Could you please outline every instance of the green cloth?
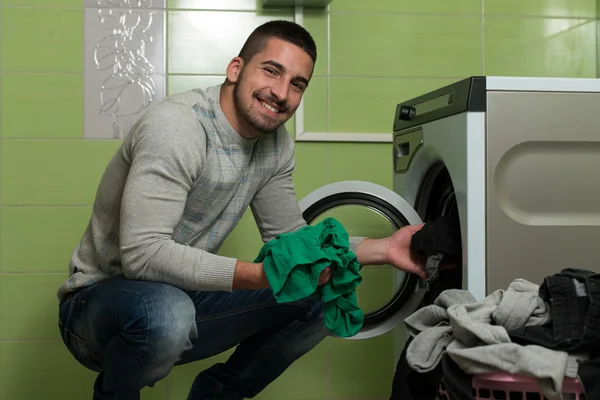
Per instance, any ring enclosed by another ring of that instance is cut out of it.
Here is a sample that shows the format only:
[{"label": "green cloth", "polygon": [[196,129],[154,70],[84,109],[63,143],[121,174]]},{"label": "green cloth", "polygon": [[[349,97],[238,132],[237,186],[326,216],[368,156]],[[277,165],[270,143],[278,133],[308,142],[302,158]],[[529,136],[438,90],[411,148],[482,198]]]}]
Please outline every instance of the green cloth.
[{"label": "green cloth", "polygon": [[[263,262],[266,276],[278,302],[291,302],[313,296],[323,300],[324,305],[325,325],[331,332],[339,337],[351,337],[358,333],[364,323],[364,313],[358,306],[355,289],[363,281],[360,272],[360,265],[356,256],[350,249],[349,238],[346,231],[338,221],[332,218],[328,218],[313,226],[305,226],[294,232],[281,234],[263,246],[254,262]],[[328,283],[318,286],[319,275],[328,266],[332,266],[332,277]]]}]

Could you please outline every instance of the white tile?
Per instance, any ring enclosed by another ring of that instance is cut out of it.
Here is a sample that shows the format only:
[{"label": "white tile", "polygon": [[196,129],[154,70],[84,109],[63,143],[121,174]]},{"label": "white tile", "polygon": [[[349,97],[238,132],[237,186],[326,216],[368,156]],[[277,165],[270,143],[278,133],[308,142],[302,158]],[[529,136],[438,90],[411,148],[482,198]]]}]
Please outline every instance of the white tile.
[{"label": "white tile", "polygon": [[199,88],[204,89],[211,86],[221,84],[225,81],[226,77],[225,75],[219,76],[182,76],[172,75],[168,77],[168,95]]},{"label": "white tile", "polygon": [[[192,9],[215,10],[257,10],[257,0],[169,0],[169,7],[173,9]],[[262,4],[262,0],[260,0],[260,4]]]},{"label": "white tile", "polygon": [[168,37],[169,55],[168,65],[170,74],[195,74],[218,75],[226,73],[226,68],[231,59],[237,56],[247,38],[254,29],[265,22],[277,19],[294,20],[291,10],[287,15],[280,13],[262,12],[258,13],[248,12],[208,11],[169,11],[169,33]]}]

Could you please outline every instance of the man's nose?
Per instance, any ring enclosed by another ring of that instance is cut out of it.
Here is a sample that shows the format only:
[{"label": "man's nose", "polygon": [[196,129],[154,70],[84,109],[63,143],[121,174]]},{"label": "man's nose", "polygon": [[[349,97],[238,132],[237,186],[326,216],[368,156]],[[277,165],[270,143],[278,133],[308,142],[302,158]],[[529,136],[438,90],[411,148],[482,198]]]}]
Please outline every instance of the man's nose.
[{"label": "man's nose", "polygon": [[271,91],[274,97],[276,97],[276,98],[278,102],[282,102],[286,100],[288,95],[288,91],[289,85],[282,80],[281,80],[271,88]]}]

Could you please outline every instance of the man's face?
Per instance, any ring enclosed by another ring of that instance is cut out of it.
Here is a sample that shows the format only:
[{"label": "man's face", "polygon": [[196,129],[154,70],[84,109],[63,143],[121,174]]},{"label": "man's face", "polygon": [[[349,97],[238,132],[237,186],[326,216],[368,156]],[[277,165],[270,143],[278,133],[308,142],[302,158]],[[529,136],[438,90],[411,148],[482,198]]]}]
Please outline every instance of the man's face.
[{"label": "man's face", "polygon": [[299,106],[303,94],[311,77],[314,65],[311,58],[300,48],[288,42],[276,38],[268,40],[266,45],[262,51],[254,56],[238,73],[234,88],[234,99],[236,111],[241,118],[252,128],[261,133],[270,133],[289,120]]}]

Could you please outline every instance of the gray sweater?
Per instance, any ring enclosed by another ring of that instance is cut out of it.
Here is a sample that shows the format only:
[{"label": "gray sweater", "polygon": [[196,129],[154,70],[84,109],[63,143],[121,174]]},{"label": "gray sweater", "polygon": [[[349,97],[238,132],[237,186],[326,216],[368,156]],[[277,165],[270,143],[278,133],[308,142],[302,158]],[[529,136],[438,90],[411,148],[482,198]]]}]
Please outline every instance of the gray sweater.
[{"label": "gray sweater", "polygon": [[[73,254],[69,266],[70,277],[60,287],[57,294],[59,301],[69,292],[118,274],[135,279],[165,282],[187,290],[231,290],[236,259],[215,254],[250,206],[264,242],[274,239],[278,234],[295,230],[305,225],[292,183],[292,173],[295,169],[294,142],[283,126],[275,133],[248,140],[236,133],[225,117],[219,105],[220,85],[203,90],[193,90],[170,96],[146,112],[135,125],[109,163],[100,181],[88,226]],[[351,249],[355,251],[361,238],[351,238]]]}]

